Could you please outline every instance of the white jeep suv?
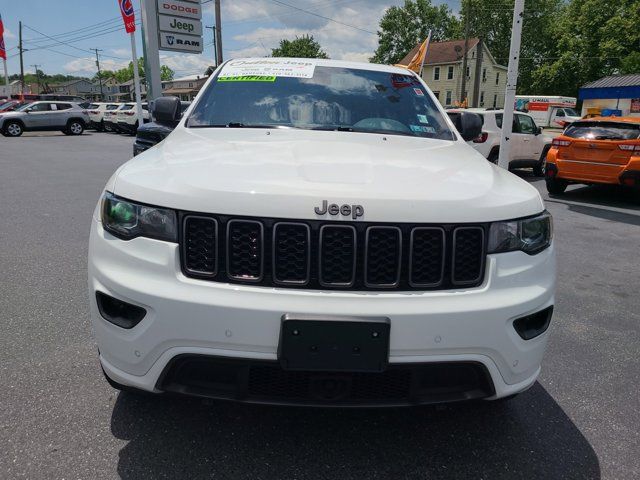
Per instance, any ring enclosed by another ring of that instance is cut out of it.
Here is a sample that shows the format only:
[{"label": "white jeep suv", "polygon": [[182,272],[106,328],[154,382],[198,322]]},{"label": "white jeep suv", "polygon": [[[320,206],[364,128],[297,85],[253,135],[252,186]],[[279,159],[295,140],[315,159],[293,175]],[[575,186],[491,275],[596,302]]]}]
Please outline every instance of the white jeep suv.
[{"label": "white jeep suv", "polygon": [[[542,133],[542,129],[536,125],[533,117],[527,113],[514,112],[509,168],[532,168],[535,175],[543,176],[546,162],[546,155],[551,146],[552,138]],[[497,164],[502,133],[502,126],[503,110],[467,109],[466,111],[476,113],[481,116],[483,122],[482,133],[468,142],[469,144],[491,162]],[[448,114],[455,120],[455,116],[462,110],[447,110]]]},{"label": "white jeep suv", "polygon": [[[551,220],[535,187],[488,162],[463,141],[480,133],[478,116],[463,112],[459,134],[427,86],[416,74],[398,67],[328,60],[256,58],[228,61],[214,73],[168,138],[121,166],[109,180],[94,213],[90,238],[88,270],[91,318],[104,374],[115,388],[154,392],[173,392],[235,401],[303,405],[408,405],[511,396],[532,386],[540,372],[554,302],[555,262]],[[153,113],[157,123],[180,119],[180,100],[168,97],[155,100]]]}]

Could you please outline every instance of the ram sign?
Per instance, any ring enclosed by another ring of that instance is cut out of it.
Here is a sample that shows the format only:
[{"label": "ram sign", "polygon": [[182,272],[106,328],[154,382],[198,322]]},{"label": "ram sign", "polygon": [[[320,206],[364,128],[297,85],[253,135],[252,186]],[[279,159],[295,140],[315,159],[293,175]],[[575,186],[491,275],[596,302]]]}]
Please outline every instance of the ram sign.
[{"label": "ram sign", "polygon": [[203,44],[202,37],[160,31],[160,50],[166,50],[177,51],[189,53],[202,53],[203,49]]}]

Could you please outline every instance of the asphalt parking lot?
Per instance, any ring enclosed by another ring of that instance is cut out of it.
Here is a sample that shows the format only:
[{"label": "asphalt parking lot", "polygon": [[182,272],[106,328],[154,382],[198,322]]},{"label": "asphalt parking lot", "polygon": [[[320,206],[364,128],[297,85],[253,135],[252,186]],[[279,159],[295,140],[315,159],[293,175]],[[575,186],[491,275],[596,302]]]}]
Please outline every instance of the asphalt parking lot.
[{"label": "asphalt parking lot", "polygon": [[[93,479],[123,478],[310,479],[407,479],[458,478],[640,479],[640,241],[640,202],[614,189],[571,187],[564,196],[550,199],[544,190],[547,207],[554,216],[559,268],[558,291],[551,338],[540,381],[533,388],[510,402],[462,404],[443,407],[383,410],[327,410],[238,405],[179,398],[143,398],[115,392],[102,378],[88,319],[86,261],[90,218],[103,185],[114,170],[131,156],[132,137],[90,132],[78,138],[56,133],[27,134],[17,139],[0,138],[0,432],[0,478]],[[543,192],[544,182],[523,172],[522,176]]]}]

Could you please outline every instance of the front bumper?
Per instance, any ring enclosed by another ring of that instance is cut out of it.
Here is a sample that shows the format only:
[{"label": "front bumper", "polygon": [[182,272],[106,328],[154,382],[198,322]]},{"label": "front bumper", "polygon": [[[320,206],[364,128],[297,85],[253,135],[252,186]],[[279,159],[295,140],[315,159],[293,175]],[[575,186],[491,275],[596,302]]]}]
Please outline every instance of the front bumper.
[{"label": "front bumper", "polygon": [[[393,367],[422,364],[471,363],[481,365],[491,380],[491,391],[483,397],[498,398],[525,390],[536,381],[547,342],[548,331],[530,340],[522,340],[511,325],[515,319],[553,305],[555,284],[555,257],[553,245],[534,257],[518,252],[488,256],[484,284],[478,288],[427,292],[332,292],[244,286],[202,281],[185,277],[181,272],[178,245],[144,238],[122,242],[104,231],[98,220],[92,222],[89,258],[89,282],[91,319],[100,352],[100,360],[107,375],[118,383],[150,391],[159,391],[168,366],[180,355],[199,355],[246,361],[276,362],[282,314],[299,314],[371,316],[388,316],[391,321],[389,365]],[[146,317],[135,327],[127,331],[104,320],[98,310],[95,297],[96,290],[147,309]]]}]

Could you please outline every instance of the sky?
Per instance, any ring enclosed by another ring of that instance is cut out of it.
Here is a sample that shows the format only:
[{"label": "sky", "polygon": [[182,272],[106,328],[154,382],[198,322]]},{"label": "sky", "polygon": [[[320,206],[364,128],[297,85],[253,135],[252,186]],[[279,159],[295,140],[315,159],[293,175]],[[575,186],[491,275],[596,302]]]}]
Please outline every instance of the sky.
[{"label": "sky", "polygon": [[[35,72],[34,65],[47,74],[63,74],[92,77],[96,72],[94,48],[102,49],[100,61],[101,68],[112,70],[124,67],[131,61],[130,40],[124,29],[116,0],[0,0],[0,13],[4,22],[9,74],[19,73],[18,40],[18,22],[23,21],[24,71]],[[377,30],[380,18],[389,6],[403,4],[404,0],[221,0],[222,12],[223,59],[253,56],[266,57],[281,39],[310,34],[318,41],[331,58],[366,62],[377,47]],[[161,62],[174,70],[177,77],[204,73],[205,69],[213,63],[212,30],[204,29],[205,49],[201,55],[166,52],[160,52]],[[208,1],[203,7],[203,26],[214,25],[214,1]],[[445,3],[456,12],[460,9],[460,0],[431,0],[435,4]],[[136,32],[138,56],[142,56],[141,36],[139,26]],[[133,0],[137,22],[139,17],[140,0]]]}]

